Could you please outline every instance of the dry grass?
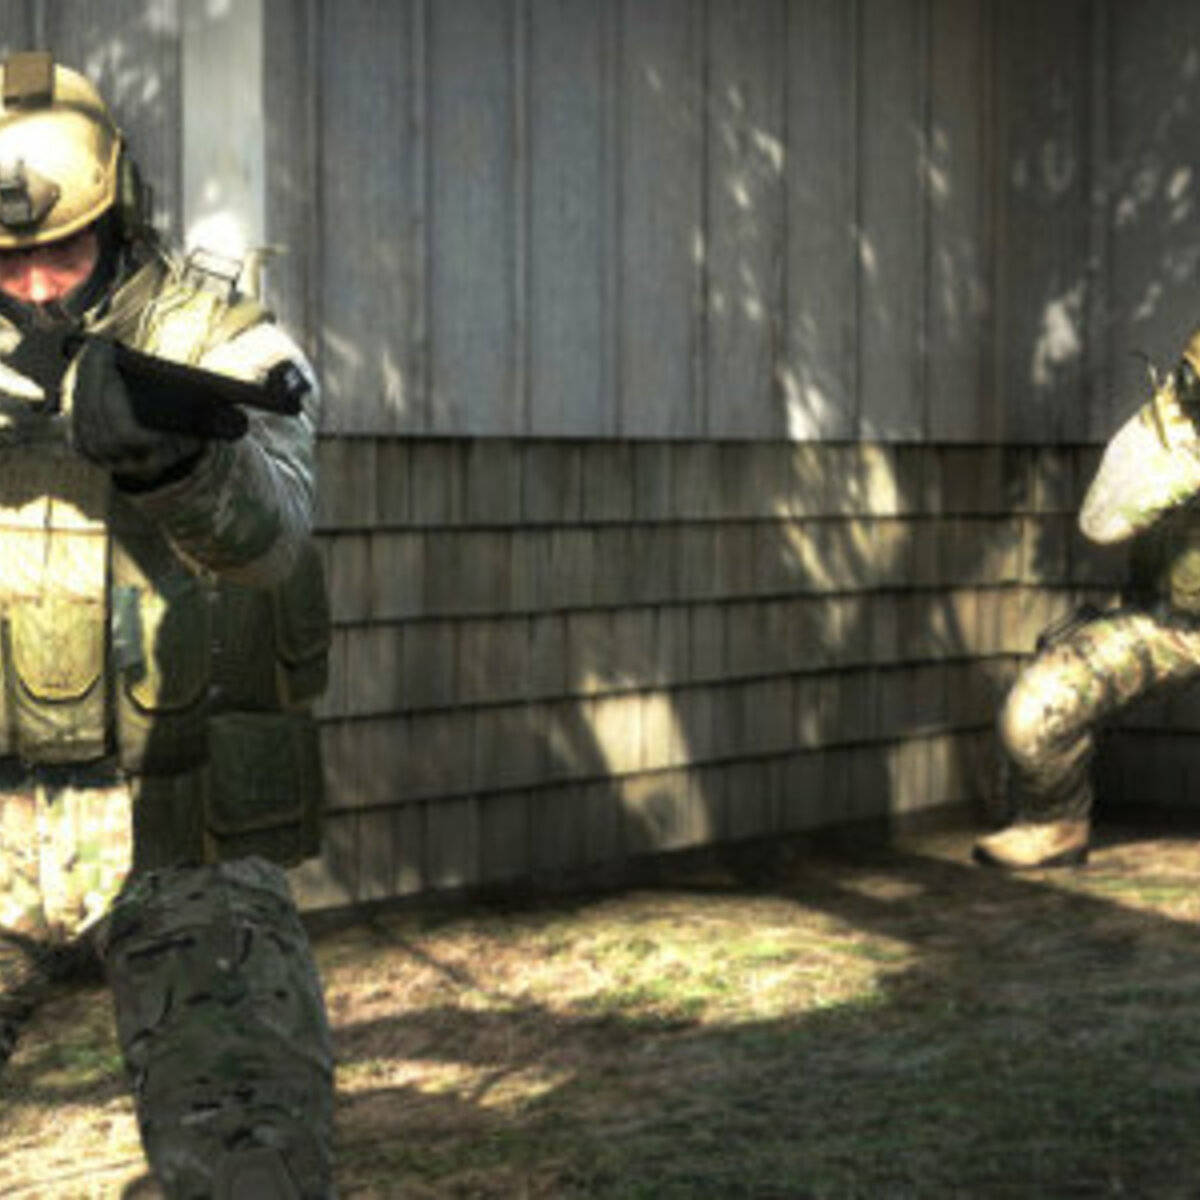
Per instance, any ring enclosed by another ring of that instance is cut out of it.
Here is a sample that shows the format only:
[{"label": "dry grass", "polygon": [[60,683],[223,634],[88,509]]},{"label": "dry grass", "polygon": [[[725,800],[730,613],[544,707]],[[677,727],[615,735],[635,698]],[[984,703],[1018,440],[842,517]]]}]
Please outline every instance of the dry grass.
[{"label": "dry grass", "polygon": [[[1193,1197],[1200,1166],[1194,1116],[1200,1096],[1200,890],[1200,843],[1120,832],[1083,871],[1010,878],[968,867],[963,837],[929,839],[884,853],[790,855],[739,879],[722,872],[684,876],[656,889],[514,909],[408,913],[317,941],[339,1051],[338,1178],[343,1197],[916,1197]],[[60,994],[38,1014],[0,1085],[0,1196],[116,1196],[143,1172],[102,991],[83,989]]]}]

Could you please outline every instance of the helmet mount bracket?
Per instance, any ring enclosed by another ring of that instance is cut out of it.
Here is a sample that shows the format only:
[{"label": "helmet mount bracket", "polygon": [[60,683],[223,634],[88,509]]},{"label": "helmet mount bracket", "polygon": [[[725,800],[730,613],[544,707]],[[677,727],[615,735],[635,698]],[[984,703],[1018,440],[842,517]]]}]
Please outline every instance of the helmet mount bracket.
[{"label": "helmet mount bracket", "polygon": [[21,159],[14,163],[0,163],[0,223],[6,228],[16,231],[27,229],[39,224],[55,204],[60,194],[59,187],[30,168]]},{"label": "helmet mount bracket", "polygon": [[25,51],[10,55],[5,62],[3,100],[6,107],[44,107],[53,103],[54,93],[54,63],[51,53],[44,51]]}]

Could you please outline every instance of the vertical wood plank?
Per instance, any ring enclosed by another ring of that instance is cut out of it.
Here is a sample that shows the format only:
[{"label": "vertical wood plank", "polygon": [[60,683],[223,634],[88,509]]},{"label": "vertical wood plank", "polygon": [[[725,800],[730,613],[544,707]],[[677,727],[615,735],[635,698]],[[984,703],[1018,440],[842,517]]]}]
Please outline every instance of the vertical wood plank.
[{"label": "vertical wood plank", "polygon": [[934,441],[990,441],[999,433],[999,412],[983,385],[990,284],[989,254],[986,205],[987,147],[984,141],[989,22],[985,0],[932,0],[931,97],[924,166],[929,208],[928,309],[928,382],[929,434]]},{"label": "vertical wood plank", "polygon": [[263,97],[264,33],[264,0],[247,0],[234,6],[184,6],[181,11],[182,199],[183,238],[188,248],[196,247],[238,259],[250,248],[263,245],[265,230],[265,130]]},{"label": "vertical wood plank", "polygon": [[792,439],[819,440],[851,437],[857,430],[857,217],[857,5],[841,0],[790,0],[787,12],[787,135],[786,144],[787,234],[784,356],[779,379],[787,433]]},{"label": "vertical wood plank", "polygon": [[686,0],[666,0],[652,5],[626,2],[622,9],[622,154],[620,318],[620,433],[630,437],[699,435],[704,425],[697,403],[697,355],[699,350],[700,274],[705,253],[702,203],[701,50],[700,8]]},{"label": "vertical wood plank", "polygon": [[423,285],[414,270],[413,242],[417,235],[412,130],[413,5],[371,0],[352,0],[323,10],[320,41],[321,141],[318,203],[323,225],[314,258],[319,275],[321,357],[326,397],[324,428],[331,432],[380,433],[421,430],[427,423],[420,383],[411,370],[414,298]]},{"label": "vertical wood plank", "polygon": [[524,404],[514,393],[516,335],[514,311],[516,201],[513,195],[520,166],[514,128],[513,7],[495,0],[439,0],[429,8],[430,229],[430,315],[431,429],[435,432],[490,434],[520,433]]},{"label": "vertical wood plank", "polygon": [[1005,417],[1004,437],[1011,441],[1068,441],[1078,439],[1088,429],[1085,390],[1088,223],[1086,215],[1090,178],[1087,152],[1089,0],[1069,0],[1051,5],[1019,0],[996,7],[997,180],[996,279],[996,329],[999,348],[996,397]]},{"label": "vertical wood plank", "polygon": [[39,47],[41,40],[41,32],[37,27],[39,22],[35,18],[34,6],[30,3],[9,4],[0,9],[0,55],[6,56],[14,52]]},{"label": "vertical wood plank", "polygon": [[530,172],[529,314],[531,431],[541,436],[599,435],[615,431],[615,407],[611,384],[607,334],[609,232],[611,227],[606,88],[610,86],[609,31],[615,7],[584,0],[532,0],[529,62]]},{"label": "vertical wood plank", "polygon": [[178,239],[182,235],[181,171],[180,23],[178,5],[172,0],[111,0],[103,4],[79,4],[64,0],[53,0],[44,6],[46,47],[61,62],[83,72],[94,82],[113,110],[145,178],[155,187],[155,222],[169,238]]},{"label": "vertical wood plank", "polygon": [[928,58],[928,0],[864,0],[862,6],[860,100],[860,335],[861,401],[858,434],[868,440],[919,440],[926,432],[925,391],[924,301],[927,230],[922,162],[925,136]]},{"label": "vertical wood plank", "polygon": [[1168,0],[1153,6],[1108,5],[1108,44],[1113,61],[1107,93],[1109,124],[1108,234],[1111,253],[1108,357],[1113,377],[1110,397],[1098,396],[1089,433],[1102,440],[1148,396],[1146,369],[1134,352],[1144,353],[1161,367],[1172,365],[1196,321],[1194,291],[1200,244],[1194,227],[1200,180],[1197,173],[1195,111],[1200,102],[1200,78],[1194,49],[1200,36],[1200,9],[1180,0]]},{"label": "vertical wood plank", "polygon": [[784,431],[774,398],[777,328],[782,298],[784,128],[785,10],[782,0],[736,0],[708,6],[709,67],[706,128],[707,198],[709,247],[706,301],[707,434],[714,437],[770,437]]},{"label": "vertical wood plank", "polygon": [[265,273],[266,294],[274,310],[311,356],[320,373],[316,302],[317,245],[321,235],[319,207],[312,201],[317,192],[320,89],[315,53],[317,42],[317,0],[264,0],[264,39],[263,100],[265,120],[266,190],[265,233],[268,243],[282,248],[282,252]]}]

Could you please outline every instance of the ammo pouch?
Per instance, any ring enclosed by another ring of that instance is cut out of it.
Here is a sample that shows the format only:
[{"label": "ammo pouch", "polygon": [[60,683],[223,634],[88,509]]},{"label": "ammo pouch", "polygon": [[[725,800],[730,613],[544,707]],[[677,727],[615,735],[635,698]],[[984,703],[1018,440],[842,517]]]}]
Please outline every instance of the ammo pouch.
[{"label": "ammo pouch", "polygon": [[0,601],[3,685],[0,689],[0,756],[16,755],[28,762],[54,764],[83,763],[103,758],[108,753],[107,636],[107,573],[108,541],[105,522],[109,484],[103,472],[69,456],[63,447],[48,444],[35,451],[0,455],[0,562],[4,563]]},{"label": "ammo pouch", "polygon": [[323,798],[322,776],[316,725],[310,716],[297,713],[230,712],[209,718],[210,761],[204,778],[205,861],[213,861],[256,854],[287,866],[319,851],[319,816]]},{"label": "ammo pouch", "polygon": [[[141,569],[131,555],[114,547],[113,659],[116,670],[118,748],[121,767],[135,776],[140,804],[138,861],[142,866],[186,859],[206,861],[257,854],[280,863],[291,864],[318,852],[323,783],[317,728],[307,708],[324,687],[329,639],[329,617],[320,558],[311,542],[306,544],[291,576],[275,589],[250,588],[195,576],[176,562],[157,562],[153,571]],[[139,545],[142,566],[149,566],[154,546]]]}]

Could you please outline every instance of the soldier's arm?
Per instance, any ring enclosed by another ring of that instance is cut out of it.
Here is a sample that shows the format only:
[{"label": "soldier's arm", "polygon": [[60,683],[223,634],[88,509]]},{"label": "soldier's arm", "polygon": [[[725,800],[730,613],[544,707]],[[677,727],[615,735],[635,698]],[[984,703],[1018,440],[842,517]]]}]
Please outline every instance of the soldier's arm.
[{"label": "soldier's arm", "polygon": [[261,587],[277,582],[288,574],[311,527],[314,489],[314,444],[321,398],[313,372],[296,344],[275,324],[264,321],[207,353],[200,366],[248,380],[260,380],[274,364],[289,359],[301,369],[311,384],[295,417],[251,411],[246,435],[235,441],[208,441],[196,463],[184,477],[154,489],[131,494],[130,500],[156,522],[186,558],[232,581]]},{"label": "soldier's arm", "polygon": [[1108,443],[1083,502],[1079,518],[1080,530],[1097,544],[1117,544],[1151,528],[1165,515],[1195,501],[1200,491],[1200,330],[1191,336],[1175,369],[1154,380],[1153,395],[1117,432]]}]

